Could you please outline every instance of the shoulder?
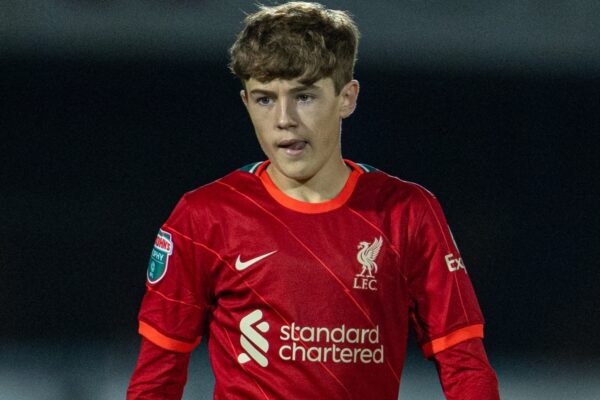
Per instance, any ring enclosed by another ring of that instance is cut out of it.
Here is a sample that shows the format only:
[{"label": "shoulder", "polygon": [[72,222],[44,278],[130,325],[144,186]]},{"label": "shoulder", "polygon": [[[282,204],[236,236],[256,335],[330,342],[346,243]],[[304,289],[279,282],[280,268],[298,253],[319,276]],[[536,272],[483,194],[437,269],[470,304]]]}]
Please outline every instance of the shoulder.
[{"label": "shoulder", "polygon": [[362,168],[364,173],[361,176],[361,190],[374,196],[381,199],[386,199],[397,202],[407,202],[421,204],[425,205],[431,202],[436,202],[436,196],[428,189],[417,183],[403,179],[367,164],[359,163],[355,163]]},{"label": "shoulder", "polygon": [[254,173],[252,167],[261,163],[254,163],[234,170],[221,178],[196,188],[184,194],[181,200],[189,208],[196,211],[222,207],[227,205],[228,201],[235,197],[235,193],[257,185],[259,180]]}]

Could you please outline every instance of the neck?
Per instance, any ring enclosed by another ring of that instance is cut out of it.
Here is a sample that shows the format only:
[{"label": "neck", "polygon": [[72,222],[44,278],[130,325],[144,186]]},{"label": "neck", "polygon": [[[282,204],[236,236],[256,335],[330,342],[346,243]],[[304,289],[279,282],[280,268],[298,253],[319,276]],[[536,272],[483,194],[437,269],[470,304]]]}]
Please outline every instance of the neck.
[{"label": "neck", "polygon": [[345,185],[351,172],[351,168],[341,158],[326,170],[322,169],[314,175],[305,180],[298,180],[287,177],[271,166],[270,164],[266,171],[275,185],[285,194],[290,197],[297,200],[310,203],[318,203],[333,199],[341,192]]}]

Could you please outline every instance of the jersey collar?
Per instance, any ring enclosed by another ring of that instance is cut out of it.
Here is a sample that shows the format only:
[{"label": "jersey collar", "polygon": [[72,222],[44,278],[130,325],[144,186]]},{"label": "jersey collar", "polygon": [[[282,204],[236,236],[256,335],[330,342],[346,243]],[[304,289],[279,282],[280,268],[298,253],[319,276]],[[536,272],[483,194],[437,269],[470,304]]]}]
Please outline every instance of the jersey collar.
[{"label": "jersey collar", "polygon": [[304,202],[293,198],[284,193],[274,184],[266,170],[271,161],[268,160],[262,163],[255,169],[254,174],[258,176],[267,191],[273,199],[286,208],[299,212],[309,214],[316,214],[323,213],[337,209],[344,205],[351,196],[358,181],[359,176],[363,174],[364,170],[355,163],[345,159],[345,163],[352,168],[350,175],[341,191],[336,197],[326,201],[318,203],[314,203]]}]

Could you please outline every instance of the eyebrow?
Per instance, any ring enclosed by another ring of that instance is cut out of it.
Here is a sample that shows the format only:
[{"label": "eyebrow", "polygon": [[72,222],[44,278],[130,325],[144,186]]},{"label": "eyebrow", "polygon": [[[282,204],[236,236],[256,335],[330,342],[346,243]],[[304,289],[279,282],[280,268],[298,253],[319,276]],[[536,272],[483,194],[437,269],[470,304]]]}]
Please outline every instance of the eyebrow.
[{"label": "eyebrow", "polygon": [[[295,93],[307,90],[321,89],[322,88],[314,84],[310,84],[312,85],[302,85],[291,88],[290,91],[291,93]],[[258,88],[254,89],[249,92],[250,95],[273,95],[276,93],[273,91]]]}]

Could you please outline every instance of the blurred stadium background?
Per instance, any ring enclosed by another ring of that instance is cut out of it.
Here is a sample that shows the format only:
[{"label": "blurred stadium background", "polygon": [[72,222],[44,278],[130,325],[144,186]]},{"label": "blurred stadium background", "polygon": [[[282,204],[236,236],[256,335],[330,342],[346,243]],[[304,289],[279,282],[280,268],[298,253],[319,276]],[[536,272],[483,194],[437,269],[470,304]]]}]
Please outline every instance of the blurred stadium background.
[{"label": "blurred stadium background", "polygon": [[[252,1],[132,0],[3,0],[0,4],[0,296],[0,400],[122,399],[137,353],[136,315],[143,292],[146,261],[156,232],[181,194],[249,162],[263,159],[238,96],[239,84],[226,70],[227,52],[245,13],[255,9]],[[600,3],[592,0],[556,1],[353,1],[321,1],[330,7],[351,10],[363,33],[356,76],[362,84],[359,109],[344,125],[345,156],[426,186],[439,197],[468,267],[487,320],[486,348],[500,378],[502,399],[600,399],[600,344],[598,171],[600,122]],[[401,393],[403,399],[442,399],[433,364],[423,360],[413,344],[405,369]],[[212,378],[203,344],[194,355],[185,399],[212,399]]]}]

